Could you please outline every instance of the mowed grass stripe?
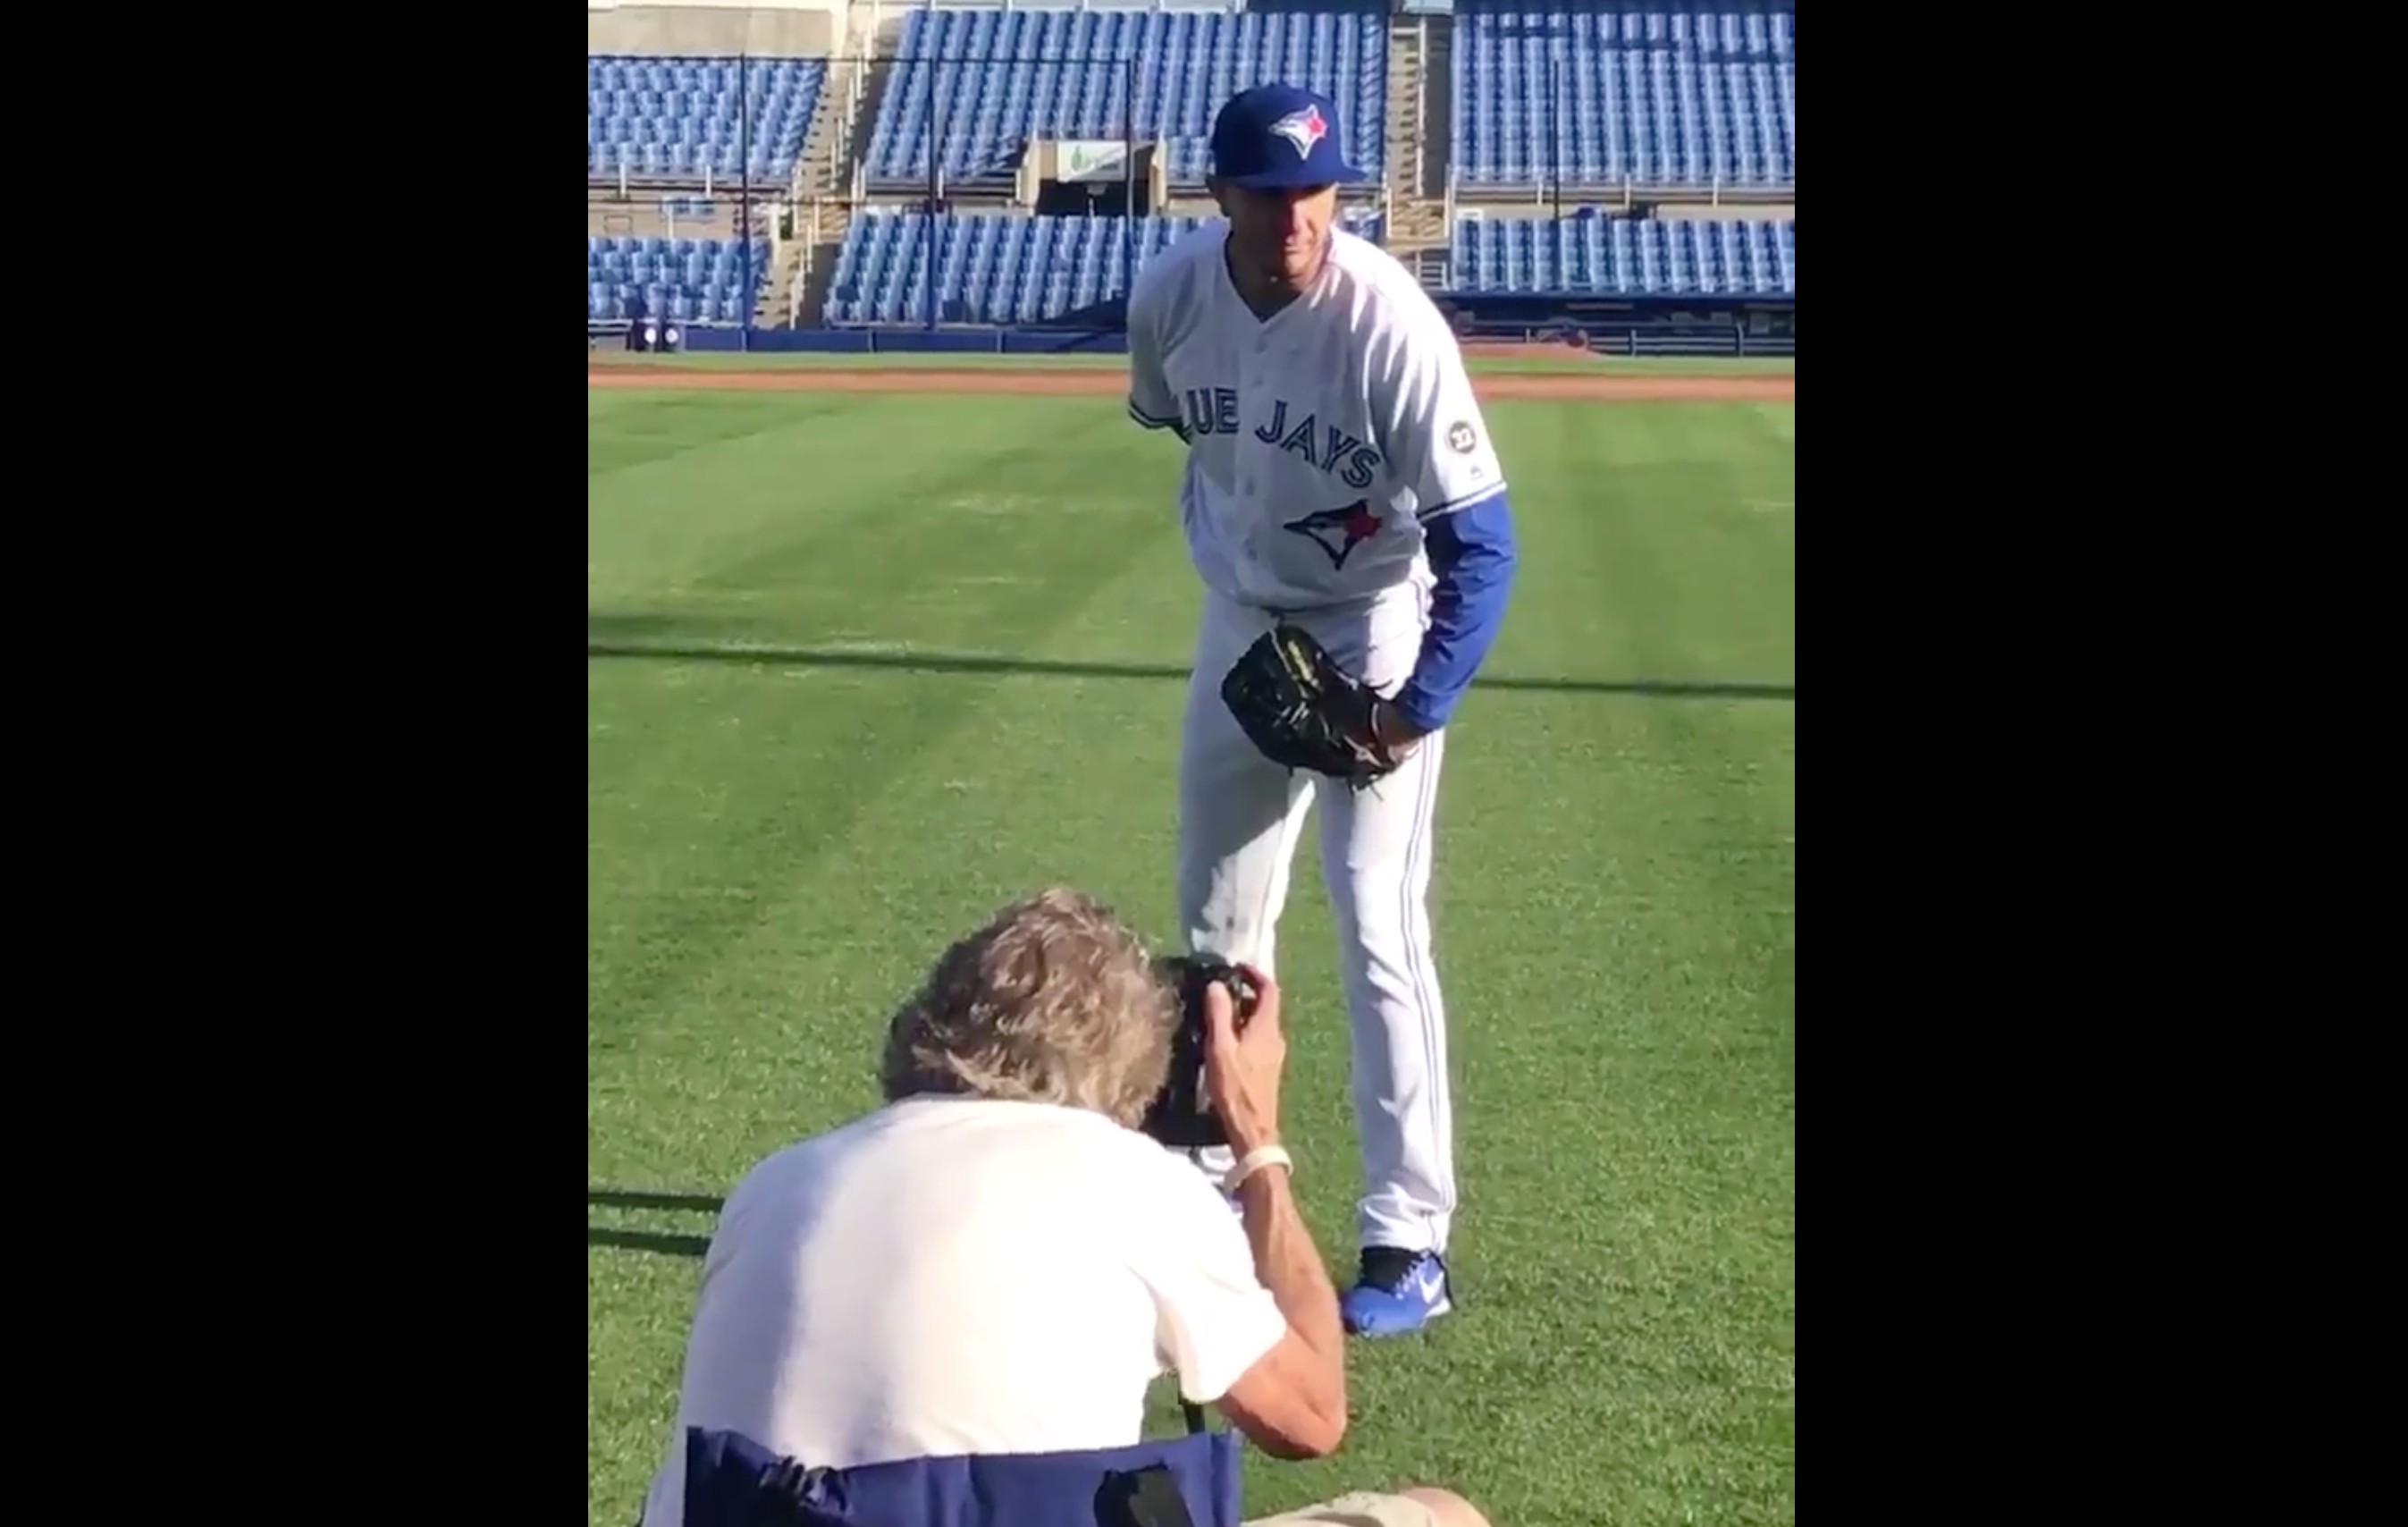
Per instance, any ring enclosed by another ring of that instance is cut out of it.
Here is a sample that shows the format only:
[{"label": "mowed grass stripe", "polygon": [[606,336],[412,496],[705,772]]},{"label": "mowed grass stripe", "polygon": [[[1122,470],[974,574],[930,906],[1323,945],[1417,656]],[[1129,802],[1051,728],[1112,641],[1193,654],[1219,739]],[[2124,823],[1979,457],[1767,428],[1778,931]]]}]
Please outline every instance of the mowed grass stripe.
[{"label": "mowed grass stripe", "polygon": [[859,399],[839,394],[746,395],[655,394],[639,396],[589,391],[588,480],[758,436],[777,435],[859,406]]},{"label": "mowed grass stripe", "polygon": [[[1789,447],[1765,427],[1757,409],[1743,405],[1629,404],[1609,408],[1532,403],[1512,405],[1498,433],[1515,488],[1524,543],[1515,608],[1490,664],[1490,670],[1640,682],[1781,685],[1793,683],[1794,520],[1754,507],[1794,498],[1794,470]],[[1547,484],[1544,513],[1524,511],[1526,480]]]},{"label": "mowed grass stripe", "polygon": [[[725,940],[773,911],[869,799],[909,778],[914,755],[939,749],[992,690],[991,682],[633,658],[590,666],[589,706],[597,713],[589,745],[591,1015],[597,1037],[649,1016],[684,982],[707,978]],[[876,453],[869,445],[902,434],[919,410],[908,404],[846,419],[852,448],[869,459],[848,482],[833,474],[797,483],[791,514],[721,540],[711,563],[625,612],[590,612],[589,637],[607,642],[630,625],[652,640],[738,627],[790,641],[931,639],[1019,647],[1077,608],[1086,593],[1164,535],[1159,517],[1137,511],[1085,468],[1081,435],[1110,425],[1111,411],[1048,400],[989,409],[1010,417],[983,449],[961,449],[976,437],[945,436],[956,448]],[[705,540],[713,513],[749,511],[709,460],[697,460],[682,483]],[[1044,513],[982,513],[986,502],[1043,506]],[[843,872],[874,883],[878,866],[844,862]]]},{"label": "mowed grass stripe", "polygon": [[[850,650],[937,652],[964,647],[1044,662],[1049,656],[1164,666],[1179,662],[1195,602],[1165,485],[1160,441],[1130,431],[1094,442],[1083,457],[1095,483],[1142,483],[1115,490],[1153,549],[1087,598],[1074,600],[1051,566],[1065,526],[1054,503],[1039,495],[997,495],[990,518],[1013,544],[974,560],[975,573],[926,580],[919,592],[934,604],[1020,584],[1038,591],[1055,618],[1077,632],[1067,641],[1040,629],[949,629],[940,618],[864,614],[855,626],[882,633],[924,632],[925,641],[829,642],[820,621],[756,613],[742,628],[768,644],[760,660],[690,665],[733,674],[741,697],[712,702],[748,718],[793,695],[845,694],[861,702],[962,701],[943,745],[903,754],[870,735],[832,760],[790,756],[782,764],[803,777],[854,767],[880,775],[884,787],[838,826],[813,862],[797,861],[778,900],[715,959],[712,988],[751,988],[773,1003],[812,981],[822,1022],[860,1023],[862,1013],[889,1003],[935,944],[998,900],[1050,877],[1096,884],[1094,867],[1115,862],[1132,831],[1168,834],[1168,727],[1176,732],[1177,682],[846,667]],[[796,1108],[833,1118],[865,1101],[868,1063],[858,1046],[843,1051],[824,1078],[807,1057],[798,1076],[809,1098],[781,1097],[771,1111],[781,1129],[793,1125]],[[847,972],[857,956],[878,972],[864,988],[824,987],[824,971]],[[669,1037],[655,1024],[644,1036],[648,1059]],[[726,622],[709,621],[705,647],[724,641]],[[811,927],[811,947],[796,949],[793,929]],[[642,645],[668,639],[656,622]],[[731,1160],[752,1147],[737,1139]]]},{"label": "mowed grass stripe", "polygon": [[[1048,399],[982,408],[977,399],[796,394],[691,393],[605,396],[616,406],[601,416],[589,410],[589,608],[620,622],[620,635],[640,633],[644,612],[666,618],[654,623],[689,632],[705,621],[751,615],[767,597],[722,577],[713,604],[704,581],[743,567],[764,554],[809,550],[808,540],[831,524],[863,518],[874,525],[892,500],[923,503],[932,495],[975,491],[979,469],[1031,450],[1028,426],[1093,430],[1110,411]],[[826,586],[841,588],[858,583],[844,542],[831,542]],[[873,540],[872,548],[885,561],[888,548]],[[856,603],[870,603],[875,584]]]},{"label": "mowed grass stripe", "polygon": [[[1463,1259],[1487,1328],[1449,1357],[1445,1384],[1488,1396],[1480,1433],[1449,1427],[1439,1404],[1398,1419],[1401,1430],[1462,1435],[1447,1465],[1494,1474],[1498,1519],[1524,1522],[1789,1520],[1790,850],[1792,704],[1594,696],[1558,706],[1534,695],[1492,694],[1489,725],[1514,744],[1459,750],[1452,828],[1443,881],[1467,1173]],[[1515,458],[1515,472],[1582,490],[1576,509],[1541,516],[1514,648],[1533,669],[1548,659],[1592,673],[1603,658],[1636,677],[1789,679],[1788,672],[1714,672],[1716,649],[1772,648],[1787,604],[1748,569],[1787,560],[1762,524],[1753,549],[1728,542],[1730,484],[1754,431],[1738,411],[1557,411]],[[1578,1463],[1546,1463],[1576,1416]],[[1503,1471],[1479,1461],[1491,1446],[1522,1464]]]},{"label": "mowed grass stripe", "polygon": [[[595,720],[627,731],[619,757],[593,771],[590,891],[589,1173],[595,1181],[719,1193],[757,1156],[872,1104],[879,1023],[942,940],[1033,876],[1093,883],[1128,819],[1076,813],[1079,800],[1126,799],[1092,764],[1125,756],[1110,742],[1140,684],[1038,679],[806,666],[625,658],[591,665]],[[875,430],[792,442],[798,456],[833,474],[845,456],[887,474],[874,491],[815,472],[803,479],[864,507],[833,529],[796,510],[782,537],[747,531],[648,603],[640,620],[596,618],[606,641],[709,646],[735,635],[800,648],[906,644],[1009,652],[1060,651],[1048,627],[1088,619],[1096,588],[1154,580],[1180,558],[1176,513],[1161,498],[1165,454],[1113,409],[1054,400],[1002,407],[998,423],[962,420],[913,455],[865,448],[917,430],[919,410],[890,400]],[[608,1247],[590,1253],[589,1501],[594,1520],[619,1520],[640,1494],[671,1417],[693,1265],[677,1259]],[[675,914],[646,931],[626,922],[665,894]],[[708,1216],[670,1217],[657,1228],[707,1235]],[[642,960],[656,944],[675,979],[650,974]],[[1034,802],[1021,789],[1034,780],[1068,797]]]},{"label": "mowed grass stripe", "polygon": [[[1444,1478],[1517,1523],[1789,1521],[1789,960],[1792,704],[1484,689],[1469,699],[1450,751],[1434,892],[1457,1073],[1465,1312],[1424,1339],[1354,1348],[1356,1426],[1340,1460],[1249,1471],[1253,1513],[1364,1485]],[[1087,884],[1167,934],[1179,681],[692,664],[690,669],[807,689],[847,679],[878,690],[970,687],[942,743],[904,750],[882,736],[860,758],[786,761],[840,789],[842,769],[884,773],[814,855],[713,947],[707,973],[676,986],[589,1059],[591,1174],[616,1186],[716,1193],[756,1154],[868,1103],[878,1021],[941,940],[1005,895],[1051,878]],[[1788,682],[1787,591],[1765,583],[1790,555],[1787,519],[1740,511],[1734,496],[1783,469],[1756,410],[1597,410],[1515,403],[1493,411],[1527,547],[1520,599],[1493,669],[1526,677]],[[1113,484],[1139,544],[1116,568],[1065,580],[1060,618],[988,632],[919,613],[899,632],[868,603],[768,596],[736,607],[708,573],[656,607],[650,640],[680,641],[673,616],[692,613],[709,639],[824,646],[835,615],[854,637],[1090,664],[1183,664],[1197,606],[1171,505],[1178,454],[1106,414],[1081,440],[1086,476]],[[665,1438],[693,1282],[690,1260],[604,1247],[589,1253],[591,1520],[624,1520]],[[1281,974],[1291,994],[1290,1121],[1308,1213],[1339,1273],[1351,1248],[1355,1165],[1343,1022],[1314,839],[1308,833],[1281,934]],[[744,688],[713,702],[742,712],[741,727],[702,730],[692,766],[737,772],[761,692]],[[1054,583],[1053,557],[1032,553],[973,575]],[[708,1233],[700,1216],[646,1216],[648,1229]]]},{"label": "mowed grass stripe", "polygon": [[1794,474],[1794,442],[1796,406],[1794,402],[1779,403],[1756,404],[1756,411],[1762,427],[1784,446],[1792,448],[1792,454],[1784,458],[1784,463]]},{"label": "mowed grass stripe", "polygon": [[[1790,704],[1484,690],[1468,700],[1450,754],[1434,898],[1454,1044],[1465,1208],[1458,1245],[1467,1318],[1420,1342],[1361,1350],[1358,1422],[1346,1462],[1255,1477],[1290,1502],[1323,1485],[1424,1476],[1463,1482],[1504,1521],[1787,1520],[1787,1128],[1786,1012],[1770,997],[1785,968],[1784,873],[1787,784],[1762,771],[1792,724]],[[1730,554],[1699,527],[1725,516],[1730,460],[1750,449],[1745,411],[1639,412],[1517,405],[1495,411],[1529,554],[1499,668],[1604,678],[1787,680],[1787,670],[1719,673],[1679,647],[1715,626],[1677,572],[1699,555]],[[1649,512],[1630,513],[1601,486],[1649,472]],[[1742,592],[1718,607],[1725,626],[1753,629],[1761,602]],[[1282,943],[1317,966],[1323,919],[1308,916],[1310,944]],[[1325,1096],[1343,1074],[1334,1066],[1311,1089]]]}]

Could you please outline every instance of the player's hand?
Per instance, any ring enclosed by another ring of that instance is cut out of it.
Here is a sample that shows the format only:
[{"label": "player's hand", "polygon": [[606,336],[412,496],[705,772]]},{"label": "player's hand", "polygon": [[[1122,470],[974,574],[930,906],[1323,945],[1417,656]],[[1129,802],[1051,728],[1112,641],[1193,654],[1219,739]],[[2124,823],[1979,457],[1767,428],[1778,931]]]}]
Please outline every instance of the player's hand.
[{"label": "player's hand", "polygon": [[1370,712],[1373,745],[1383,751],[1391,761],[1401,762],[1414,752],[1426,734],[1416,727],[1388,699],[1377,699],[1372,701]]},{"label": "player's hand", "polygon": [[1279,1100],[1286,1051],[1278,987],[1268,975],[1250,967],[1240,967],[1259,994],[1242,1032],[1237,1030],[1234,1004],[1227,989],[1217,982],[1208,987],[1204,996],[1206,1075],[1211,1098],[1234,1151],[1241,1157],[1257,1147],[1279,1144]]}]

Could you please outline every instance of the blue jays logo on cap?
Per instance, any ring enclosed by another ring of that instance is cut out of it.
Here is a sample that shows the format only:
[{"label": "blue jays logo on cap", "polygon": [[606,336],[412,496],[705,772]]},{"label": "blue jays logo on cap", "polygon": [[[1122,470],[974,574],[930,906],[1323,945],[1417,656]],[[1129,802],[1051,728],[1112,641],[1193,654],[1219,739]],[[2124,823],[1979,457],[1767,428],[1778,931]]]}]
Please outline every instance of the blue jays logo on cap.
[{"label": "blue jays logo on cap", "polygon": [[1327,127],[1317,105],[1312,105],[1281,119],[1270,125],[1270,130],[1294,145],[1299,158],[1309,158],[1313,149],[1326,134]]},{"label": "blue jays logo on cap", "polygon": [[1222,180],[1247,190],[1307,189],[1364,180],[1363,173],[1344,162],[1335,103],[1316,93],[1282,82],[1253,87],[1233,97],[1216,117],[1211,142],[1214,175]]}]

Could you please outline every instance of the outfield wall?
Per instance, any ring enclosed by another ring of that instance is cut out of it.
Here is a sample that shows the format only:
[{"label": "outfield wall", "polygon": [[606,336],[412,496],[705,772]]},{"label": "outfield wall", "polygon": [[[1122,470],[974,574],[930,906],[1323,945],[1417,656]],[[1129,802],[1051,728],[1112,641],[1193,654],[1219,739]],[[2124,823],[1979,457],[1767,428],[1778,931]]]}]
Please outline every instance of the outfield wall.
[{"label": "outfield wall", "polygon": [[[878,354],[1126,354],[1128,347],[1125,329],[1047,329],[998,327],[851,326],[840,328],[755,328],[745,330],[724,326],[694,327],[681,347],[692,353]],[[602,341],[608,348],[620,341]]]},{"label": "outfield wall", "polygon": [[1432,295],[1460,338],[1476,340],[1559,344],[1632,355],[1794,355],[1794,298],[1752,296],[1619,296],[1447,292]]},{"label": "outfield wall", "polygon": [[[1794,300],[1702,297],[1597,298],[1581,295],[1436,294],[1435,301],[1466,340],[1557,344],[1619,355],[1794,356]],[[681,329],[671,348],[695,352],[1010,354],[1125,353],[1128,343],[1117,311],[1097,309],[1082,315],[1087,322],[1039,327],[905,325],[783,329],[702,326]],[[620,346],[624,324],[589,327],[590,341],[607,347]]]}]

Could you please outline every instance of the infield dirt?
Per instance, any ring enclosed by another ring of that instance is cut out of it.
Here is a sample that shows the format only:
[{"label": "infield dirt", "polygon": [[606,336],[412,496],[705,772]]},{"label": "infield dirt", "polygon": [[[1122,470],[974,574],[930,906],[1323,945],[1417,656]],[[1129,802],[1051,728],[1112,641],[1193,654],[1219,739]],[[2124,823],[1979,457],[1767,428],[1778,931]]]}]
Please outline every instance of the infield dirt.
[{"label": "infield dirt", "polygon": [[[1121,396],[1127,382],[1119,370],[858,368],[730,370],[699,369],[639,364],[589,365],[588,387],[699,391],[985,395],[1111,397]],[[1530,373],[1474,375],[1478,396],[1489,400],[1760,402],[1795,400],[1795,374],[1746,376]]]}]

